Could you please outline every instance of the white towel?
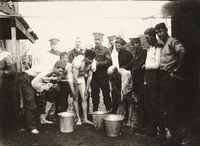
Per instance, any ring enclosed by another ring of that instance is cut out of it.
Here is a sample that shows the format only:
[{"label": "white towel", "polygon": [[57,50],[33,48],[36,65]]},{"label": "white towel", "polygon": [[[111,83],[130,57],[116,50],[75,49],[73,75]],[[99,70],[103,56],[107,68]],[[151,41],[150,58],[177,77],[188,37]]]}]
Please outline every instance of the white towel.
[{"label": "white towel", "polygon": [[118,57],[118,53],[115,47],[114,47],[111,54],[112,64],[112,65],[117,67],[118,69],[119,67],[119,62]]},{"label": "white towel", "polygon": [[96,70],[96,64],[97,62],[94,58],[93,61],[91,65],[91,68],[94,73]]}]

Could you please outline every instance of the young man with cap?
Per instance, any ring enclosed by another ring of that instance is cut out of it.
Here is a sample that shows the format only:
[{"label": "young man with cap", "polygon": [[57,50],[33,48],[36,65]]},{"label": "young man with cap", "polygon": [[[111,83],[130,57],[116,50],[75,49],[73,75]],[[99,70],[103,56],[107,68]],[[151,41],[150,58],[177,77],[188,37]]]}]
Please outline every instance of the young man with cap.
[{"label": "young man with cap", "polygon": [[91,85],[91,94],[93,105],[93,111],[97,111],[98,110],[98,106],[100,102],[100,98],[99,93],[100,95],[100,89],[102,90],[104,102],[106,109],[108,112],[111,108],[111,100],[109,86],[107,71],[108,68],[111,64],[111,60],[110,53],[109,49],[105,47],[102,45],[103,37],[104,34],[100,33],[93,33],[94,37],[95,47],[91,49],[93,49],[96,52],[97,56],[95,60],[96,60],[96,70],[93,74]]},{"label": "young man with cap", "polygon": [[53,38],[49,40],[50,42],[51,50],[49,51],[48,52],[52,54],[60,56],[58,55],[60,55],[60,51],[57,49],[57,45],[60,40],[56,38]]},{"label": "young man with cap", "polygon": [[116,35],[112,35],[107,37],[109,42],[109,49],[111,53],[114,47],[114,43],[115,45],[114,41],[116,37]]},{"label": "young man with cap", "polygon": [[[46,118],[52,105],[55,100],[55,97],[46,97],[44,95],[45,92],[49,92],[50,90],[55,89],[57,90],[60,89],[58,83],[58,82],[62,80],[63,75],[65,68],[65,63],[61,61],[57,61],[54,66],[53,69],[48,70],[50,71],[46,71],[42,72],[35,77],[31,82],[32,87],[37,91],[36,97],[37,101],[37,108],[38,113],[40,116],[40,120],[41,124],[49,124],[53,123],[53,122],[46,120]],[[45,108],[45,103],[46,103],[46,107]],[[45,97],[46,99],[46,101],[45,102]]]},{"label": "young man with cap", "polygon": [[184,66],[184,64],[183,66],[185,60],[186,50],[180,42],[175,38],[169,36],[167,31],[169,31],[164,23],[160,23],[155,26],[155,30],[158,37],[163,41],[164,45],[162,49],[161,50],[160,67],[161,75],[160,96],[159,108],[161,112],[161,116],[163,117],[165,124],[166,127],[169,128],[171,135],[172,135],[171,140],[172,140],[170,145],[172,145],[176,146],[181,145],[181,134],[182,130],[180,125],[181,119],[180,120],[181,111],[180,107],[181,109],[182,96],[184,89],[183,87],[184,83],[181,76],[183,74],[182,70]]},{"label": "young man with cap", "polygon": [[158,42],[156,38],[156,33],[154,28],[150,27],[144,31],[145,38],[147,43],[148,43],[149,47],[147,50],[147,55],[144,67],[145,69],[144,88],[144,99],[145,107],[147,111],[149,116],[148,125],[146,128],[142,128],[142,131],[146,133],[149,136],[156,136],[157,134],[157,127],[159,127],[159,138],[164,138],[166,134],[165,133],[165,128],[163,119],[161,117],[159,107],[158,108],[159,102],[159,96],[160,80],[161,78],[159,70],[160,62],[160,52],[162,48],[160,47],[162,47]]},{"label": "young man with cap", "polygon": [[[129,70],[132,68],[129,66],[128,67],[129,61],[130,63],[133,58],[133,56],[131,52],[125,49],[126,41],[120,37],[116,37],[115,42],[115,47],[118,53],[118,56],[119,68],[123,68],[128,71]],[[132,92],[130,92],[125,96],[123,97],[127,97],[123,99],[123,101],[125,104],[126,112],[126,116],[128,119],[127,124],[125,125],[129,126],[131,125],[132,109],[133,100],[132,97]],[[117,102],[119,101],[116,101],[118,96],[116,95],[117,93],[112,91],[113,105],[113,110],[112,110],[115,114],[118,107],[118,103]]]},{"label": "young man with cap", "polygon": [[133,83],[133,87],[134,93],[135,93],[137,97],[137,101],[135,106],[137,111],[138,117],[138,122],[139,124],[134,126],[132,129],[133,131],[136,130],[141,130],[141,128],[145,128],[147,124],[147,120],[146,111],[144,105],[144,92],[143,88],[144,80],[144,73],[145,69],[141,67],[145,64],[146,56],[146,50],[145,50],[141,47],[141,43],[140,36],[135,36],[137,37],[131,38],[131,41],[133,45],[135,48],[134,56],[132,61],[129,64],[131,68],[131,71],[130,69],[132,76]]}]

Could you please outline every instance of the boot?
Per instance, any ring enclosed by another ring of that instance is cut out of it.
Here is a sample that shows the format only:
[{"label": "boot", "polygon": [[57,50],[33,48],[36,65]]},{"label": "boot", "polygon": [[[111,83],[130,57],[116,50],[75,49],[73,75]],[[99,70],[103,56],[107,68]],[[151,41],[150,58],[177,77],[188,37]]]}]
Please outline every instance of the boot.
[{"label": "boot", "polygon": [[41,124],[52,124],[54,122],[46,120],[45,115],[46,114],[41,114],[40,116],[40,120]]},{"label": "boot", "polygon": [[145,112],[144,109],[140,108],[137,109],[138,118],[138,122],[139,124],[137,126],[133,127],[133,130],[137,131],[142,129],[143,128],[147,127],[147,121],[145,116]]}]

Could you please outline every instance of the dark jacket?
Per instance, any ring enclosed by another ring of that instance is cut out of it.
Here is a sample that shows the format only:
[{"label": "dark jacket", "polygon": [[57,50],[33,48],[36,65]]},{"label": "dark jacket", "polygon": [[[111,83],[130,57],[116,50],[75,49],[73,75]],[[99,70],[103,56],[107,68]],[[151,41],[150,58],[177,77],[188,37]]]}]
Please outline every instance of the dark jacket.
[{"label": "dark jacket", "polygon": [[13,61],[11,55],[7,52],[2,52],[0,53],[4,53],[2,57],[1,55],[0,62],[0,88],[1,88],[7,83],[10,81],[12,81],[14,77],[15,69]]},{"label": "dark jacket", "polygon": [[129,65],[128,67],[129,61],[130,63],[133,58],[133,56],[131,52],[125,49],[124,50],[119,52],[118,56],[119,62],[119,67],[122,68],[127,69],[125,70],[130,70],[131,68]]},{"label": "dark jacket", "polygon": [[110,53],[109,49],[103,46],[100,46],[100,48],[92,48],[96,53],[97,57],[96,55],[96,59],[99,64],[98,64],[96,72],[95,71],[93,75],[96,75],[97,77],[98,78],[107,77],[107,70],[108,68],[111,64],[111,60]]},{"label": "dark jacket", "polygon": [[73,59],[79,55],[83,55],[85,54],[81,51],[77,51],[74,49],[72,49],[69,54],[68,58],[68,62],[72,63]]},{"label": "dark jacket", "polygon": [[132,60],[128,65],[130,68],[131,66],[131,71],[130,69],[133,78],[143,78],[144,76],[144,70],[145,72],[144,68],[141,67],[145,64],[145,63],[147,52],[146,50],[141,47],[137,47],[139,48],[136,48],[134,53],[135,55]]},{"label": "dark jacket", "polygon": [[56,51],[52,49],[49,51],[48,52],[54,55],[60,56],[60,52],[58,51]]}]

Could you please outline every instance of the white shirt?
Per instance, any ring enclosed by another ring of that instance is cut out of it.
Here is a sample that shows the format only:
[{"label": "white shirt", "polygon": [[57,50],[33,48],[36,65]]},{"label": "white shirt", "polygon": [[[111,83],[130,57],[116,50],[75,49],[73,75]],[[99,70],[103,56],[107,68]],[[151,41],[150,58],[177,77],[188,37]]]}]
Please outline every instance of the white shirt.
[{"label": "white shirt", "polygon": [[156,49],[155,46],[150,46],[147,50],[147,55],[145,63],[145,68],[146,70],[159,69],[160,61],[160,54],[161,48],[157,47]]}]

